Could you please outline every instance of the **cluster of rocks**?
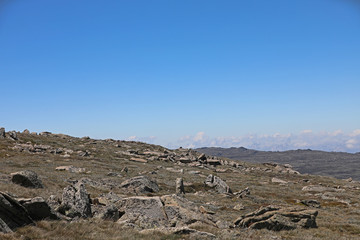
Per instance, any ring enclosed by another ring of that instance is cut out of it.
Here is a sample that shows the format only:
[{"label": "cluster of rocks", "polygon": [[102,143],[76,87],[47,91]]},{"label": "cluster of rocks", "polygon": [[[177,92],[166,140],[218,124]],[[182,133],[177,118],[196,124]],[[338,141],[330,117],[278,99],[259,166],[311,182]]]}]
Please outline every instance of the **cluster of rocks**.
[{"label": "cluster of rocks", "polygon": [[1,127],[3,128],[0,128],[0,139],[8,138],[14,140],[18,140],[17,132],[15,131],[11,131],[7,132],[6,133],[5,128]]},{"label": "cluster of rocks", "polygon": [[84,151],[78,150],[80,151],[75,151],[71,149],[58,147],[53,147],[49,145],[39,144],[33,144],[29,142],[24,144],[19,143],[15,143],[15,145],[11,148],[13,149],[22,152],[26,151],[25,152],[41,154],[47,153],[54,154],[58,154],[64,157],[69,157],[73,154],[75,154],[78,156],[82,157],[86,157],[91,156],[89,151]]},{"label": "cluster of rocks", "polygon": [[66,156],[71,156],[69,155],[74,153],[74,151],[73,150],[65,148],[56,148],[49,145],[37,144],[33,144],[29,142],[24,144],[18,143],[16,143],[12,148],[12,149],[17,150],[21,152],[25,152],[24,151],[31,153],[45,153],[58,154],[62,154]]},{"label": "cluster of rocks", "polygon": [[[213,227],[221,228],[240,227],[258,229],[264,228],[277,231],[293,229],[301,227],[306,228],[316,227],[316,221],[317,211],[291,208],[282,208],[274,206],[264,207],[254,212],[245,215],[236,220],[233,225],[222,221],[217,218],[215,212],[209,210],[203,206],[199,206],[185,198],[183,178],[176,179],[176,194],[157,196],[145,196],[148,194],[157,193],[160,189],[156,181],[146,176],[137,176],[124,181],[118,186],[123,192],[134,196],[120,196],[111,192],[92,199],[85,188],[86,185],[97,186],[102,183],[86,178],[74,181],[68,186],[64,188],[61,198],[51,195],[46,201],[40,197],[26,199],[22,198],[17,199],[6,193],[0,192],[0,232],[10,232],[21,226],[32,224],[39,220],[48,219],[56,220],[60,219],[71,221],[93,217],[116,222],[121,225],[145,231],[151,231],[155,229],[168,233],[188,234],[193,237],[200,236],[207,238],[216,238],[211,234],[190,229],[197,224],[207,225]],[[44,188],[42,182],[35,172],[27,170],[10,174],[12,183],[31,188]],[[234,194],[229,186],[220,178],[211,174],[205,179],[204,184],[219,193],[235,196],[243,196],[250,193],[248,188]]]},{"label": "cluster of rocks", "polygon": [[297,174],[301,174],[298,171],[294,170],[292,166],[290,164],[286,164],[282,165],[277,163],[263,163],[263,165],[267,167],[264,171],[272,172],[277,173],[282,173]]},{"label": "cluster of rocks", "polygon": [[[110,171],[107,176],[112,177],[109,181],[105,178],[96,181],[86,177],[75,180],[70,179],[65,180],[70,184],[63,189],[61,196],[52,195],[46,200],[40,197],[30,198],[17,198],[8,193],[0,192],[0,232],[9,233],[19,227],[31,224],[44,219],[74,221],[79,219],[96,218],[116,222],[121,225],[138,229],[142,234],[157,230],[165,233],[180,234],[186,234],[195,239],[201,238],[216,239],[216,235],[191,229],[198,224],[225,229],[239,227],[252,229],[287,230],[298,228],[312,228],[316,226],[317,211],[298,208],[284,208],[276,206],[267,206],[242,216],[231,223],[217,219],[216,209],[209,203],[203,205],[188,200],[185,190],[183,178],[177,178],[175,185],[175,194],[156,196],[161,189],[155,180],[147,176],[138,176],[124,180],[117,177],[122,175]],[[170,162],[182,166],[186,165],[211,170],[215,173],[223,173],[229,171],[262,171],[289,174],[299,174],[289,165],[281,165],[273,163],[267,163],[258,168],[244,166],[234,161],[229,161],[205,155],[192,150],[181,148],[173,151],[167,150],[135,150],[119,151],[115,154],[125,155],[127,160],[143,163],[154,161],[161,161]],[[200,171],[188,171],[205,179],[203,183],[209,194],[219,194],[223,197],[230,198],[234,197],[243,198],[250,194],[250,189],[246,188],[237,192],[233,192],[229,185],[222,179],[214,174],[202,175]],[[75,151],[64,148],[57,148],[47,145],[37,145],[29,142],[25,144],[15,143],[14,149],[31,153],[48,153],[66,156],[73,154],[83,157],[91,156],[89,151]],[[10,174],[9,178],[11,182],[28,188],[46,188],[36,173],[26,170]],[[55,171],[67,171],[73,173],[86,173],[85,168],[70,166],[58,166]],[[85,189],[89,186],[110,191],[105,194],[100,194],[97,198],[92,198]],[[315,200],[301,200],[300,204],[313,208],[320,208],[320,203]],[[16,133],[6,133],[4,129],[0,129],[0,138],[18,139]],[[171,172],[183,174],[185,169],[179,169],[161,167]],[[86,137],[81,139],[87,144],[95,144],[99,142]],[[108,139],[103,141],[120,147],[119,141]],[[272,183],[287,184],[282,179],[272,178]],[[124,195],[113,194],[113,188],[121,191]],[[244,210],[243,206],[239,203],[233,209]],[[310,186],[302,191],[320,190]],[[40,136],[49,136],[54,134],[44,131]],[[123,168],[123,173],[127,172],[127,168]],[[30,134],[29,130],[24,133]],[[121,147],[125,148],[123,143]]]},{"label": "cluster of rocks", "polygon": [[290,230],[298,228],[316,228],[316,218],[319,213],[315,210],[310,210],[295,208],[283,208],[275,206],[266,206],[268,207],[263,207],[254,212],[249,213],[235,220],[234,225],[239,227],[243,227],[255,229],[265,229],[277,231],[284,230]]},{"label": "cluster of rocks", "polygon": [[137,150],[117,151],[116,154],[128,156],[130,161],[145,163],[153,161],[168,161],[181,165],[185,164],[189,166],[194,167],[213,169],[217,172],[222,173],[230,171],[230,168],[219,168],[219,166],[225,166],[232,167],[245,172],[255,171],[264,172],[271,172],[279,174],[300,174],[299,172],[293,169],[291,165],[287,164],[283,165],[275,163],[264,163],[262,167],[248,167],[243,165],[238,162],[229,160],[224,160],[217,157],[212,156],[208,156],[203,153],[199,153],[191,149],[180,148],[174,151],[170,151],[166,150],[162,151],[147,150],[143,151]]}]

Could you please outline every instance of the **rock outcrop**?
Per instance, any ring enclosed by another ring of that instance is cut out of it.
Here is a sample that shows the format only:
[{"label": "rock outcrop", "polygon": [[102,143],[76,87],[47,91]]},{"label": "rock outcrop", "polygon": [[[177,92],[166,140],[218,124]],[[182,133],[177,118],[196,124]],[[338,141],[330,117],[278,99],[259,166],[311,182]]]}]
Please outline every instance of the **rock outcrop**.
[{"label": "rock outcrop", "polygon": [[19,203],[25,207],[29,214],[32,219],[36,221],[40,220],[49,219],[57,220],[59,219],[52,211],[52,210],[49,205],[43,198],[39,197],[34,197],[36,198],[24,199],[18,199]]},{"label": "rock outcrop", "polygon": [[5,128],[0,128],[0,139],[3,138],[5,138]]},{"label": "rock outcrop", "polygon": [[169,227],[178,227],[185,226],[197,222],[214,226],[216,221],[209,215],[205,215],[201,214],[196,206],[191,202],[182,197],[175,195],[167,195],[160,197],[142,197],[144,196],[126,198],[120,201],[118,205],[120,213],[123,214],[118,223],[129,223],[134,224],[142,228]]},{"label": "rock outcrop", "polygon": [[126,180],[120,184],[120,188],[124,189],[127,192],[138,194],[142,194],[158,192],[159,191],[159,187],[157,183],[146,176],[139,176]]},{"label": "rock outcrop", "polygon": [[78,182],[73,185],[67,187],[63,189],[62,201],[61,205],[59,208],[59,212],[67,216],[72,218],[77,217],[85,218],[92,217],[92,214],[90,202],[90,198],[87,192],[83,183],[79,182]]},{"label": "rock outcrop", "polygon": [[218,193],[232,193],[231,189],[230,188],[226,183],[225,181],[224,181],[220,178],[211,174],[206,178],[205,183],[206,185],[210,187],[215,189]]},{"label": "rock outcrop", "polygon": [[184,186],[183,182],[183,178],[177,178],[176,181],[176,194],[185,194]]},{"label": "rock outcrop", "polygon": [[293,208],[282,208],[274,206],[266,206],[268,207],[263,207],[256,211],[245,215],[239,218],[234,222],[235,226],[245,227],[255,229],[266,229],[275,231],[286,230],[290,230],[298,228],[317,228],[316,219],[318,212],[314,210],[310,210]]},{"label": "rock outcrop", "polygon": [[33,188],[42,188],[44,187],[41,180],[39,179],[37,174],[34,172],[29,170],[26,170],[18,172],[12,173],[11,174],[11,181],[16,184],[18,184],[24,187]]},{"label": "rock outcrop", "polygon": [[9,232],[9,229],[14,230],[19,227],[34,223],[26,209],[16,200],[7,194],[3,192],[0,192],[0,231],[5,232]]},{"label": "rock outcrop", "polygon": [[9,131],[8,133],[8,137],[13,140],[18,140],[18,137],[16,131]]}]

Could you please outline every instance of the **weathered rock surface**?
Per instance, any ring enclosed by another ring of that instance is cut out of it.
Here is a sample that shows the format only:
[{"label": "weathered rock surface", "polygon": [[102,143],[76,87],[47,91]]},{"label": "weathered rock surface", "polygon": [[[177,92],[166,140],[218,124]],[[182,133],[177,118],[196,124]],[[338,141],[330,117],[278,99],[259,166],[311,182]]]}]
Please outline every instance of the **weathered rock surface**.
[{"label": "weathered rock surface", "polygon": [[177,178],[176,181],[176,194],[185,194],[183,179],[184,178]]},{"label": "weathered rock surface", "polygon": [[207,215],[201,214],[198,207],[192,202],[183,197],[174,194],[172,195],[166,195],[161,197],[161,200],[164,206],[164,209],[169,222],[170,226],[174,226],[178,227],[182,226],[186,226],[190,224],[198,222],[199,223],[215,226],[216,221],[217,221],[215,217],[211,215]]},{"label": "weathered rock surface", "polygon": [[226,183],[225,181],[224,181],[220,178],[211,174],[206,178],[205,183],[206,185],[213,188],[219,193],[232,193],[231,189],[230,188]]},{"label": "weathered rock surface", "polygon": [[276,183],[283,184],[287,184],[288,182],[284,180],[277,178],[273,177],[271,180],[271,182]]},{"label": "weathered rock surface", "polygon": [[105,205],[110,205],[115,204],[119,201],[123,199],[123,198],[112,192],[110,192],[106,194],[102,194],[97,198],[94,201],[98,203],[98,204]]},{"label": "weathered rock surface", "polygon": [[160,197],[132,197],[123,199],[118,205],[119,211],[123,213],[122,217],[119,220],[120,223],[130,223],[135,224],[141,228],[168,227],[174,227],[185,226],[197,222],[214,225],[216,221],[212,220],[211,216],[206,216],[200,213],[197,208],[193,203],[185,199],[174,194],[175,195],[167,195]]},{"label": "weathered rock surface", "polygon": [[234,222],[235,226],[246,227],[254,229],[266,229],[275,231],[296,229],[297,228],[316,228],[316,217],[318,212],[314,210],[309,210],[293,208],[282,208],[274,206],[266,206],[268,207],[263,207],[256,211],[245,215],[239,218]]},{"label": "weathered rock surface", "polygon": [[13,230],[19,227],[34,223],[32,219],[30,217],[26,209],[17,201],[4,192],[0,192],[0,218],[3,222],[0,222],[0,227],[1,231],[5,232],[9,232],[9,229]]},{"label": "weathered rock surface", "polygon": [[316,208],[320,208],[321,206],[320,202],[316,200],[311,199],[309,200],[301,200],[300,203],[305,204],[303,205]]},{"label": "weathered rock surface", "polygon": [[0,128],[0,139],[3,138],[5,138],[5,128]]},{"label": "weathered rock surface", "polygon": [[75,184],[64,188],[62,198],[62,202],[60,207],[59,208],[59,212],[67,216],[72,218],[77,217],[87,218],[92,216],[92,214],[90,202],[90,198],[87,192],[83,183],[79,182]]},{"label": "weathered rock surface", "polygon": [[24,206],[33,220],[37,220],[50,219],[57,220],[59,219],[52,211],[49,205],[44,199],[40,197],[35,197],[37,198],[23,199],[18,199],[19,203]]},{"label": "weathered rock surface", "polygon": [[307,185],[309,186],[304,186],[302,189],[302,191],[311,192],[342,192],[346,190],[342,189],[341,189],[329,187],[318,185]]},{"label": "weathered rock surface", "polygon": [[38,177],[38,176],[35,172],[27,170],[26,170],[18,172],[12,173],[11,174],[11,181],[16,184],[18,184],[24,187],[33,188],[42,188],[44,187],[41,181]]},{"label": "weathered rock surface", "polygon": [[18,139],[16,131],[9,131],[8,133],[8,137],[13,140],[18,140]]},{"label": "weathered rock surface", "polygon": [[159,197],[130,197],[122,200],[119,206],[119,210],[125,214],[118,220],[124,222],[129,222],[137,225],[142,228],[150,228],[163,226],[167,225],[167,217],[163,209],[163,205]]},{"label": "weathered rock surface", "polygon": [[121,183],[120,187],[128,192],[132,193],[141,194],[157,192],[159,191],[159,187],[157,183],[146,176],[139,176],[126,180]]},{"label": "weathered rock surface", "polygon": [[30,134],[30,131],[27,129],[26,129],[21,133],[26,134]]},{"label": "weathered rock surface", "polygon": [[110,220],[115,222],[116,221],[120,218],[120,214],[118,208],[113,205],[111,205],[103,208],[102,210],[98,215],[98,217],[104,220]]},{"label": "weathered rock surface", "polygon": [[0,217],[0,233],[8,233],[12,232],[12,231],[2,219]]}]

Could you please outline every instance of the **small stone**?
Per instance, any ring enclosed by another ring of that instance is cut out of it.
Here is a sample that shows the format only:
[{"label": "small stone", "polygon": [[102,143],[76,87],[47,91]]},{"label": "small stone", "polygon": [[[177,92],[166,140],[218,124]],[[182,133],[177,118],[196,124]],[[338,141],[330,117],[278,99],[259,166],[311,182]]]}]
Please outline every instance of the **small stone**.
[{"label": "small stone", "polygon": [[9,138],[13,140],[18,140],[18,139],[16,131],[10,131],[9,133],[8,131]]},{"label": "small stone", "polygon": [[236,205],[235,205],[233,209],[238,210],[244,210],[245,208],[242,204],[238,204]]},{"label": "small stone", "polygon": [[23,132],[23,134],[30,134],[30,131],[27,129],[26,128]]},{"label": "small stone", "polygon": [[305,204],[303,205],[316,208],[320,208],[321,206],[320,202],[316,200],[311,199],[309,200],[301,200],[300,203]]},{"label": "small stone", "polygon": [[197,158],[200,160],[206,160],[207,159],[205,154],[203,153]]},{"label": "small stone", "polygon": [[271,181],[274,183],[285,184],[289,183],[288,182],[278,178],[273,177]]},{"label": "small stone", "polygon": [[146,159],[132,157],[131,159],[130,157],[130,161],[140,162],[142,163],[146,163],[149,161],[145,160]]},{"label": "small stone", "polygon": [[180,194],[185,194],[184,186],[183,182],[183,178],[177,178],[176,181],[176,194],[182,195]]},{"label": "small stone", "polygon": [[215,214],[215,212],[208,210],[203,206],[200,206],[199,209],[200,212],[204,214],[211,214],[211,215]]}]

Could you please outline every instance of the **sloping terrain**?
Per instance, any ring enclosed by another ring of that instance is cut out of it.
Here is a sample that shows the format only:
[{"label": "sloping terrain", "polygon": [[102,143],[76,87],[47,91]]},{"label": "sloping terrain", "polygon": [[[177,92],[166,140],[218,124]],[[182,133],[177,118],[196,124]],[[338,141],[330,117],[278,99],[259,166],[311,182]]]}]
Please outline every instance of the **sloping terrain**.
[{"label": "sloping terrain", "polygon": [[0,220],[0,239],[202,239],[359,239],[360,231],[360,183],[356,181],[347,181],[329,177],[300,174],[290,167],[277,164],[257,164],[206,155],[187,149],[170,150],[160,146],[142,143],[109,139],[97,140],[86,137],[77,138],[61,134],[43,133],[37,134],[26,131],[0,134]]},{"label": "sloping terrain", "polygon": [[206,148],[197,148],[197,151],[214,156],[230,158],[231,159],[251,162],[256,163],[275,162],[281,164],[288,164],[292,165],[294,169],[302,173],[335,177],[341,179],[354,178],[352,179],[360,181],[360,153],[350,154],[352,153],[336,152],[330,152],[310,150],[294,150],[278,152],[268,151],[260,151],[249,149],[243,147],[235,148],[236,147],[228,148],[222,148],[214,147]]}]

